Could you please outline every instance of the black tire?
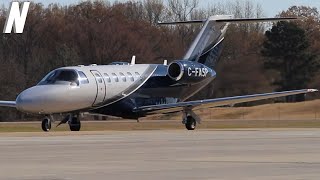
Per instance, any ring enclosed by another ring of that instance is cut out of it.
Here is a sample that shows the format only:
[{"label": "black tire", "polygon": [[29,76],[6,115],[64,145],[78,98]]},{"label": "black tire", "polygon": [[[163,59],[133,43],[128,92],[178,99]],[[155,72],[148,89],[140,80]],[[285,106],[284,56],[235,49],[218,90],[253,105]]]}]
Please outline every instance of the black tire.
[{"label": "black tire", "polygon": [[80,120],[76,117],[72,117],[72,119],[70,123],[69,122],[69,127],[71,131],[80,131],[81,128],[81,124]]},{"label": "black tire", "polygon": [[185,126],[187,130],[195,130],[197,122],[196,121],[193,117],[189,116],[188,115]]},{"label": "black tire", "polygon": [[46,132],[50,131],[51,127],[51,120],[47,118],[46,118],[42,120],[42,130]]}]

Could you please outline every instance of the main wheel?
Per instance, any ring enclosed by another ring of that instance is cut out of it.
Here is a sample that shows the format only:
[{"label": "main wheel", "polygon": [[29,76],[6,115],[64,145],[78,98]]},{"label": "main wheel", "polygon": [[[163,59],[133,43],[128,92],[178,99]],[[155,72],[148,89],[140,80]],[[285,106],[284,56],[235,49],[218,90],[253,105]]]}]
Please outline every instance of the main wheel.
[{"label": "main wheel", "polygon": [[42,130],[46,132],[50,131],[51,127],[51,120],[48,118],[46,118],[42,120]]},{"label": "main wheel", "polygon": [[196,121],[192,116],[188,116],[186,121],[185,126],[187,130],[195,130],[197,122]]},{"label": "main wheel", "polygon": [[69,122],[69,126],[71,131],[80,131],[81,128],[81,124],[80,120],[76,117],[72,117],[71,121]]}]

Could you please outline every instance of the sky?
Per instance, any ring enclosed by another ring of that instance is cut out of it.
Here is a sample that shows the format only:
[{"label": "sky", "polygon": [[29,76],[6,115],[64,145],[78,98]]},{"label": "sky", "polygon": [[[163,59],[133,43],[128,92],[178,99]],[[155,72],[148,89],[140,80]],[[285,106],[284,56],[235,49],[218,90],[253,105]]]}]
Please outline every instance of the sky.
[{"label": "sky", "polygon": [[272,17],[276,15],[284,10],[286,10],[290,7],[295,5],[298,6],[302,5],[306,6],[317,7],[319,10],[320,8],[320,1],[318,0],[251,0],[254,2],[261,4],[265,12],[265,15],[268,16],[272,16]]},{"label": "sky", "polygon": [[[320,8],[320,0],[250,0],[253,2],[261,4],[265,12],[265,16],[267,16],[272,17],[276,15],[280,12],[284,10],[286,10],[290,7],[294,5],[302,5]],[[35,2],[40,2],[46,5],[52,3],[59,3],[63,5],[73,4],[78,2],[82,0],[32,0]],[[199,0],[201,6],[205,6],[209,3],[222,2],[226,2],[226,0],[204,0]],[[5,5],[9,4],[9,0],[0,0],[0,3]],[[125,2],[127,0],[117,0],[121,2]],[[232,0],[227,0],[228,1],[234,1]],[[113,1],[115,0],[111,0],[109,1]]]}]

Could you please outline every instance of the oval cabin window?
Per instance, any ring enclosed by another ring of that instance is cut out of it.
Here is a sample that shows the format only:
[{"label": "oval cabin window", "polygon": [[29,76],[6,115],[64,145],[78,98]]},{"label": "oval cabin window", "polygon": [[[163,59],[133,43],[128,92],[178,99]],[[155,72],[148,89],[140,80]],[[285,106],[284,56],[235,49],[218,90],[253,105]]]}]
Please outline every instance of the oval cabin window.
[{"label": "oval cabin window", "polygon": [[106,82],[110,83],[111,81],[111,80],[110,76],[106,73],[104,73],[104,77],[106,80]]},{"label": "oval cabin window", "polygon": [[124,74],[120,72],[121,73],[119,73],[123,82],[126,82],[126,76]]},{"label": "oval cabin window", "polygon": [[127,72],[128,77],[133,83],[134,79],[133,75],[129,72]]},{"label": "oval cabin window", "polygon": [[113,79],[116,81],[114,82],[119,82],[118,76],[114,73],[112,73]]}]

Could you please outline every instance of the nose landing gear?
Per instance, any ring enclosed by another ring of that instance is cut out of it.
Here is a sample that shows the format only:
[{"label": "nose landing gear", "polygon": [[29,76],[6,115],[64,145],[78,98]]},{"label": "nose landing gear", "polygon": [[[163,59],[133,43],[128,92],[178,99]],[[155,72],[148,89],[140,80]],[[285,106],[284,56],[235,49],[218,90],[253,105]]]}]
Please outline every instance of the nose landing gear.
[{"label": "nose landing gear", "polygon": [[[59,125],[64,124],[68,122],[70,130],[73,131],[80,131],[81,127],[81,124],[79,115],[68,114],[68,115],[64,117],[61,121],[56,127],[61,126]],[[41,126],[43,131],[47,132],[51,130],[52,125],[52,121],[53,123],[54,121],[52,114],[51,116],[47,116],[42,120],[42,124]]]},{"label": "nose landing gear", "polygon": [[51,130],[51,119],[47,117],[45,117],[42,121],[42,126],[41,126],[43,131],[47,132]]}]

